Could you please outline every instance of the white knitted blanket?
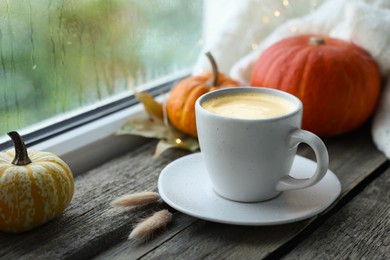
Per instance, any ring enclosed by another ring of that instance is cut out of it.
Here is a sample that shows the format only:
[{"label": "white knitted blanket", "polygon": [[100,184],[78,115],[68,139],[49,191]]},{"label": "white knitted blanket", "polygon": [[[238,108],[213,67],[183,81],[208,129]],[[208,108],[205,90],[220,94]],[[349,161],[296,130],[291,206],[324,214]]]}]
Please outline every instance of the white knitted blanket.
[{"label": "white knitted blanket", "polygon": [[[282,23],[276,26],[271,32],[264,30],[264,16],[260,15],[259,1],[249,0],[224,0],[215,5],[218,9],[223,5],[223,14],[218,14],[213,10],[213,5],[206,7],[206,23],[217,16],[219,21],[212,21],[213,26],[205,26],[205,40],[204,51],[211,51],[218,62],[220,69],[242,83],[247,84],[255,61],[264,50],[272,44],[283,38],[299,34],[313,33],[320,34],[326,34],[333,37],[353,42],[368,51],[378,63],[383,79],[383,91],[373,120],[372,131],[373,139],[378,149],[390,159],[390,0],[326,0],[316,9],[311,13],[291,19],[287,19]],[[194,74],[203,69],[209,69],[209,65],[202,56],[197,61]]]}]

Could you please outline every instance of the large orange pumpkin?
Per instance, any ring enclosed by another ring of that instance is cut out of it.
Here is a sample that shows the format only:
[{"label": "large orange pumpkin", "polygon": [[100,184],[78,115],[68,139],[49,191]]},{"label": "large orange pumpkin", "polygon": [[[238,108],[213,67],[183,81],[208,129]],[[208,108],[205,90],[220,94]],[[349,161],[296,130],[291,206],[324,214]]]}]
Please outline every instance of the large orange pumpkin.
[{"label": "large orange pumpkin", "polygon": [[212,66],[212,72],[207,72],[200,75],[191,76],[179,82],[170,92],[167,104],[167,113],[169,121],[180,131],[195,137],[197,136],[195,113],[195,102],[201,95],[214,90],[222,88],[239,86],[239,83],[219,72],[215,61],[210,53],[206,53],[206,54],[210,61]]},{"label": "large orange pumpkin", "polygon": [[251,78],[251,85],[280,89],[295,95],[300,98],[304,106],[302,127],[321,136],[331,136],[347,132],[362,125],[374,111],[380,91],[380,74],[377,64],[365,50],[352,43],[325,36],[313,35],[302,35],[284,39],[267,48],[256,62],[254,66]]}]

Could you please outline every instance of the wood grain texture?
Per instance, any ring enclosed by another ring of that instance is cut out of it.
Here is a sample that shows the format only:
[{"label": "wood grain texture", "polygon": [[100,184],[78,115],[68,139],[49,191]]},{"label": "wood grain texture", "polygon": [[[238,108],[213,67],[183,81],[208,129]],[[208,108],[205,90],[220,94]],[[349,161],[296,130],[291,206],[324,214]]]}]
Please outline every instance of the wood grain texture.
[{"label": "wood grain texture", "polygon": [[[279,250],[285,244],[306,229],[309,224],[318,219],[316,218],[291,224],[267,227],[245,227],[219,224],[196,219],[170,209],[174,213],[173,220],[167,230],[146,243],[140,243],[126,240],[134,224],[144,217],[150,216],[153,212],[169,206],[162,202],[126,211],[111,208],[109,204],[113,199],[124,194],[145,191],[157,191],[157,181],[160,171],[171,161],[188,153],[181,150],[166,151],[159,159],[151,159],[156,142],[151,142],[143,146],[75,178],[75,194],[70,206],[60,217],[32,231],[18,235],[0,233],[0,258],[9,259],[25,258],[32,259],[82,259],[95,257],[101,259],[135,259],[143,257],[147,259],[159,258],[204,258],[208,259],[223,258],[261,258]],[[385,164],[386,158],[375,149],[366,129],[347,136],[325,140],[331,159],[330,167],[338,176],[342,183],[343,197],[374,171]],[[313,154],[305,147],[300,154],[310,158]]]},{"label": "wood grain texture", "polygon": [[[177,257],[192,259],[257,259],[266,257],[282,249],[283,245],[304,231],[313,221],[317,221],[316,217],[309,220],[283,225],[267,227],[248,227],[219,224],[201,220],[199,220],[157,248],[144,255],[146,259],[173,259]],[[325,142],[329,150],[331,161],[330,167],[338,176],[342,184],[342,196],[340,199],[353,189],[358,184],[387,161],[385,157],[377,151],[367,133],[367,129],[363,129],[351,135],[325,140]],[[128,245],[124,246],[122,241],[121,249],[123,254],[117,255],[117,247],[102,253],[101,258],[108,258],[114,254],[121,259],[135,259],[140,256],[133,254],[133,247]],[[300,153],[307,157],[312,158],[312,151],[305,147]]]},{"label": "wood grain texture", "polygon": [[181,150],[172,151],[167,155],[155,160],[151,159],[156,142],[152,142],[121,157],[115,159],[93,170],[75,178],[75,192],[74,197],[70,205],[60,217],[32,231],[18,235],[0,233],[0,258],[9,259],[20,258],[37,259],[50,259],[67,258],[72,259],[89,258],[120,241],[126,240],[134,224],[142,218],[150,215],[159,209],[166,207],[162,202],[126,211],[115,209],[108,204],[115,198],[126,193],[134,193],[144,191],[157,191],[156,186],[158,175],[162,168],[171,161],[188,153]]},{"label": "wood grain texture", "polygon": [[388,170],[370,184],[359,194],[339,211],[331,217],[292,251],[283,259],[390,259],[390,205],[389,201],[390,197],[390,170]]}]

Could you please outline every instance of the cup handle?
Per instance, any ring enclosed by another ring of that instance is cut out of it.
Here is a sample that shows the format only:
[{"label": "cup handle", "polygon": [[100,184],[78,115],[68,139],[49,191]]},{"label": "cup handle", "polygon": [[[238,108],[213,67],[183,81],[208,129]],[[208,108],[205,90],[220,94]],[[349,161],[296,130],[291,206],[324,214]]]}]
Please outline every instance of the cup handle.
[{"label": "cup handle", "polygon": [[275,190],[281,191],[305,188],[314,185],[324,177],[328,169],[329,159],[327,150],[324,144],[320,138],[311,132],[299,129],[295,129],[291,134],[290,139],[290,147],[296,147],[300,143],[306,143],[312,148],[315,153],[316,158],[317,162],[317,166],[315,172],[312,177],[305,179],[297,179],[292,177],[288,175],[283,177],[278,183]]}]

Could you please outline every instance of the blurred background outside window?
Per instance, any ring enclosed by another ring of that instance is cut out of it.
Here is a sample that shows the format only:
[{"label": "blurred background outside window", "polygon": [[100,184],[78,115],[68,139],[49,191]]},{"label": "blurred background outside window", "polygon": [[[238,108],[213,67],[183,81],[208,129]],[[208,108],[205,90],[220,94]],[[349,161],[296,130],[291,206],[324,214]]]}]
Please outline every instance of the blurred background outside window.
[{"label": "blurred background outside window", "polygon": [[82,0],[0,0],[0,136],[9,131],[27,127],[46,119],[55,117],[98,102],[121,93],[128,92],[131,88],[183,70],[192,66],[198,55],[201,47],[202,15],[202,0],[185,1],[179,0]]}]

